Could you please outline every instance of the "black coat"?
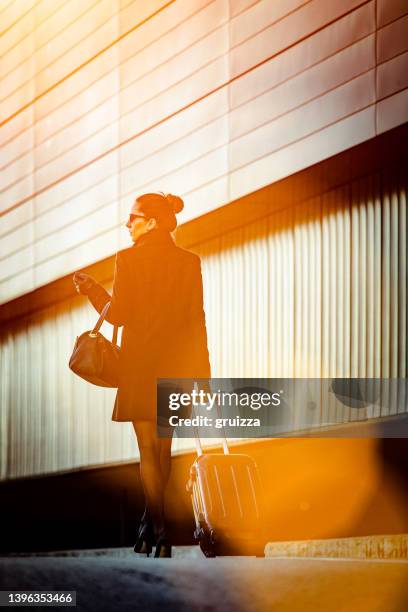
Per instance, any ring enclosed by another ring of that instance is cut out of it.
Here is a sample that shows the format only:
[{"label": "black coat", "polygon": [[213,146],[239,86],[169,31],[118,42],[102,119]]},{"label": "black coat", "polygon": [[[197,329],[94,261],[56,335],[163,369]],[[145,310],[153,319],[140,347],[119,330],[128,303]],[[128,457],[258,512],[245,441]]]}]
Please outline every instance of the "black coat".
[{"label": "black coat", "polygon": [[112,416],[113,421],[156,420],[156,378],[210,378],[210,368],[205,320],[200,259],[197,255],[176,246],[170,233],[155,229],[140,237],[133,246],[118,252],[116,257],[112,297],[97,283],[87,295],[99,313],[108,300],[112,300],[106,319],[111,323],[123,327],[120,357],[120,379]]}]

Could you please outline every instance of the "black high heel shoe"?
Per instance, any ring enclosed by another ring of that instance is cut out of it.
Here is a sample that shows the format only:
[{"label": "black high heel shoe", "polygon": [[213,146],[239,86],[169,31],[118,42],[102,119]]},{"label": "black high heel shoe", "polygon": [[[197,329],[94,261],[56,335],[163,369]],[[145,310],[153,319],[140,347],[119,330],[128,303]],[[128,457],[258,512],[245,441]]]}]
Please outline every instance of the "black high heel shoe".
[{"label": "black high heel shoe", "polygon": [[139,529],[136,542],[134,546],[134,552],[139,553],[146,554],[148,557],[152,551],[152,547],[154,542],[154,535],[153,530],[149,522],[142,522]]},{"label": "black high heel shoe", "polygon": [[157,539],[154,557],[157,558],[171,558],[172,547],[165,533],[163,531]]}]

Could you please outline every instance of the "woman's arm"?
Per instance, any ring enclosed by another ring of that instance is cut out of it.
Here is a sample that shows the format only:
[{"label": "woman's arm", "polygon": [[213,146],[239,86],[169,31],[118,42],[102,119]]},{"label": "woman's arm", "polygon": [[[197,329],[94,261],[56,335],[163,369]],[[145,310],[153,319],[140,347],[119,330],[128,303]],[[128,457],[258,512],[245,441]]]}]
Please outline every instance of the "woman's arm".
[{"label": "woman's arm", "polygon": [[[124,324],[126,316],[126,311],[125,306],[127,302],[127,297],[126,292],[127,288],[126,275],[126,268],[123,255],[120,251],[116,255],[112,296],[96,281],[87,275],[82,275],[87,278],[83,284],[83,288],[80,292],[86,295],[96,310],[100,313],[109,300],[111,303],[106,316],[106,320],[112,324],[119,326]],[[74,283],[79,278],[74,276]]]}]

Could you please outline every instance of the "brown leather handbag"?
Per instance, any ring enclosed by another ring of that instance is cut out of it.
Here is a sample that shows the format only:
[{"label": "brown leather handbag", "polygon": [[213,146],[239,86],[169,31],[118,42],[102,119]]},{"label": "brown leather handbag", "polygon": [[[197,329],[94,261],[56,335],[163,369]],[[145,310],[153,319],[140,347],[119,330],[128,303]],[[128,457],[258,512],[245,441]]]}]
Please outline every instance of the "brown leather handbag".
[{"label": "brown leather handbag", "polygon": [[120,348],[117,344],[117,339],[118,327],[114,325],[113,329],[112,342],[106,339],[99,331],[105,317],[110,306],[110,301],[103,308],[96,324],[94,328],[83,333],[77,337],[73,351],[69,361],[69,366],[72,371],[85,380],[93,384],[104,387],[118,387],[119,373],[119,358]]}]

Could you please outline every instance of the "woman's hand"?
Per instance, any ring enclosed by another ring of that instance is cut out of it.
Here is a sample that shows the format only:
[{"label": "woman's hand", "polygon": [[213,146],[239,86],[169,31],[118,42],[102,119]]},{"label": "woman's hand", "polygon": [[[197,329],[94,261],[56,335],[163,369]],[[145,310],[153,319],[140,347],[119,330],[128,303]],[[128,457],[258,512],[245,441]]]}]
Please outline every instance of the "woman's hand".
[{"label": "woman's hand", "polygon": [[87,295],[91,289],[97,282],[89,275],[85,273],[79,272],[75,272],[73,277],[73,281],[75,288],[77,292],[83,295]]}]

